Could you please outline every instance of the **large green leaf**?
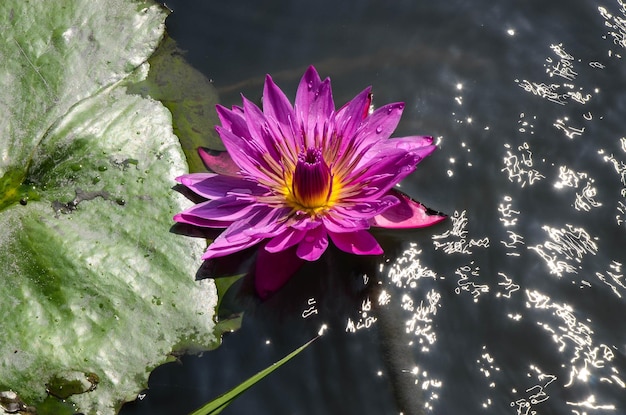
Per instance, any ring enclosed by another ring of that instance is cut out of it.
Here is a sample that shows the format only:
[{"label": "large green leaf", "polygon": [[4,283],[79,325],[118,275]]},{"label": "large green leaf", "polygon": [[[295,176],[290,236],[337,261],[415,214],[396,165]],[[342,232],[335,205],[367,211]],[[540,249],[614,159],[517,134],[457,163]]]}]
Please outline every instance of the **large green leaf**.
[{"label": "large green leaf", "polygon": [[149,61],[151,68],[150,72],[144,81],[135,85],[131,90],[147,95],[162,102],[172,113],[174,130],[179,139],[188,162],[190,171],[194,172],[207,171],[196,151],[199,146],[207,147],[218,150],[224,150],[223,145],[215,130],[215,126],[219,121],[215,107],[218,102],[218,94],[210,81],[201,73],[190,65],[184,58],[184,52],[178,49],[173,39],[166,37]]},{"label": "large green leaf", "polygon": [[204,242],[170,234],[171,217],[188,203],[170,188],[174,177],[187,170],[184,156],[172,131],[170,113],[157,101],[128,93],[128,87],[147,77],[147,60],[162,36],[165,12],[153,3],[112,0],[76,0],[59,2],[3,0],[0,5],[0,29],[4,39],[0,44],[0,171],[0,277],[0,391],[15,391],[0,394],[0,413],[29,405],[36,406],[39,414],[59,413],[58,404],[49,404],[47,393],[74,403],[74,410],[90,414],[113,414],[123,401],[132,399],[145,384],[150,370],[184,348],[208,348],[215,343],[212,318],[217,299],[213,281],[194,282]]}]

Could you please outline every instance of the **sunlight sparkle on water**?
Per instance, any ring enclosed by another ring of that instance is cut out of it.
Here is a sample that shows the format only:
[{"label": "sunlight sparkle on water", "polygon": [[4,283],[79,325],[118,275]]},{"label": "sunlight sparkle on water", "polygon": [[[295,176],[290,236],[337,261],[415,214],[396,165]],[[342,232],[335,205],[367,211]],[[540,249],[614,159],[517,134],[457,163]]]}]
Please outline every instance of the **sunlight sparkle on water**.
[{"label": "sunlight sparkle on water", "polygon": [[503,203],[500,203],[498,209],[500,216],[499,220],[503,223],[505,227],[516,226],[518,218],[517,217],[521,212],[512,208],[512,197],[505,195],[503,198]]},{"label": "sunlight sparkle on water", "polygon": [[318,335],[321,336],[324,334],[328,327],[326,324],[322,324],[319,331],[318,330]]},{"label": "sunlight sparkle on water", "polygon": [[378,298],[378,304],[382,306],[389,304],[389,303],[391,300],[391,295],[385,290],[381,290],[381,292]]},{"label": "sunlight sparkle on water", "polygon": [[516,150],[509,144],[504,144],[507,154],[504,158],[504,167],[500,170],[507,173],[510,182],[519,183],[522,188],[527,184],[532,185],[537,181],[545,178],[545,176],[536,169],[534,167],[533,155],[530,146],[526,141],[522,145],[518,146]]},{"label": "sunlight sparkle on water", "polygon": [[522,317],[521,315],[516,313],[517,314],[507,314],[507,318],[508,317],[515,321],[518,321],[522,319]]},{"label": "sunlight sparkle on water", "polygon": [[355,332],[362,329],[371,327],[377,320],[375,316],[368,315],[371,310],[371,301],[368,297],[362,301],[359,316],[354,320],[348,317],[346,328],[346,332]]},{"label": "sunlight sparkle on water", "polygon": [[550,297],[536,291],[527,291],[528,298],[537,310],[545,310],[545,318],[552,320],[555,316],[559,321],[552,325],[547,322],[539,323],[544,329],[550,332],[558,351],[564,355],[564,361],[570,362],[569,373],[569,379],[564,379],[564,386],[569,387],[575,384],[586,383],[593,378],[599,378],[610,383],[614,383],[611,379],[615,376],[619,381],[623,383],[622,379],[617,376],[617,369],[611,364],[616,357],[612,347],[596,340],[590,319],[586,318],[584,322],[579,320],[581,312],[576,310],[572,306],[551,301]]},{"label": "sunlight sparkle on water", "polygon": [[317,301],[313,298],[309,298],[307,301],[307,305],[309,305],[309,307],[302,312],[302,316],[303,318],[307,318],[311,316],[311,315],[315,315],[319,313],[315,306],[316,302]]},{"label": "sunlight sparkle on water", "polygon": [[436,250],[441,249],[448,254],[456,253],[471,254],[473,250],[471,248],[475,247],[488,248],[490,243],[488,237],[484,237],[479,239],[470,238],[466,238],[469,232],[466,228],[468,221],[466,217],[466,210],[461,212],[455,211],[450,217],[452,224],[452,229],[448,230],[443,233],[432,236],[433,244]]},{"label": "sunlight sparkle on water", "polygon": [[626,286],[624,282],[624,276],[620,269],[622,265],[620,262],[613,260],[609,266],[609,268],[604,273],[596,272],[596,275],[600,281],[610,287],[613,292],[617,297],[622,298],[622,293],[626,292]]},{"label": "sunlight sparkle on water", "polygon": [[542,244],[527,248],[534,251],[546,262],[551,275],[555,274],[560,277],[565,273],[577,273],[582,268],[580,264],[583,258],[588,254],[596,255],[598,247],[596,242],[598,238],[589,234],[585,229],[567,224],[563,228],[554,228],[546,225],[542,227],[549,237],[547,241]]},{"label": "sunlight sparkle on water", "polygon": [[572,402],[568,401],[566,402],[568,405],[590,409],[612,410],[616,409],[614,405],[608,405],[596,404],[596,399],[594,395],[590,395],[588,398],[583,401],[577,402]]},{"label": "sunlight sparkle on water", "polygon": [[589,379],[590,374],[587,368],[583,368],[579,373],[578,372],[577,379],[584,382],[587,382]]}]

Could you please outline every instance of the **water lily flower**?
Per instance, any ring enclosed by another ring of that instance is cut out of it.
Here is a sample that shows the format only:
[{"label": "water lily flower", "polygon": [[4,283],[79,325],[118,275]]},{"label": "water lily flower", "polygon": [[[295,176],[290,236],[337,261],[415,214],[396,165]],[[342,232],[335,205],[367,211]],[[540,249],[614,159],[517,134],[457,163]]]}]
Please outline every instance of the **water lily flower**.
[{"label": "water lily flower", "polygon": [[214,173],[194,173],[180,176],[176,180],[207,200],[174,216],[175,221],[202,227],[225,229],[208,247],[202,258],[206,260],[232,254],[259,245],[254,273],[256,288],[261,297],[265,297],[283,285],[304,261],[317,261],[326,250],[330,240],[338,249],[357,255],[378,255],[383,253],[379,244],[367,230],[371,227],[400,228],[424,227],[441,221],[446,217],[431,211],[393,187],[414,170],[421,160],[436,149],[431,137],[421,136],[390,138],[400,119],[404,103],[392,103],[370,112],[371,89],[367,88],[342,107],[335,110],[329,77],[322,81],[314,67],[309,67],[298,85],[294,106],[268,74],[265,80],[261,109],[243,96],[243,105],[230,109],[217,105],[221,126],[215,127],[228,152],[216,155],[199,148],[201,158]]}]

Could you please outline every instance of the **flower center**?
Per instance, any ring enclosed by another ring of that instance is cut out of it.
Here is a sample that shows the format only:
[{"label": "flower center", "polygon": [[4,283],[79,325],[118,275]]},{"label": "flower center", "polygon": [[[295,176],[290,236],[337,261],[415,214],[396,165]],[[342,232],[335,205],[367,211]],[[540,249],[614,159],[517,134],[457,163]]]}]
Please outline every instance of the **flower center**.
[{"label": "flower center", "polygon": [[326,206],[332,191],[332,176],[328,166],[325,162],[321,150],[316,148],[309,148],[299,154],[293,177],[291,193],[294,199],[293,203],[299,207],[309,210],[314,210]]}]

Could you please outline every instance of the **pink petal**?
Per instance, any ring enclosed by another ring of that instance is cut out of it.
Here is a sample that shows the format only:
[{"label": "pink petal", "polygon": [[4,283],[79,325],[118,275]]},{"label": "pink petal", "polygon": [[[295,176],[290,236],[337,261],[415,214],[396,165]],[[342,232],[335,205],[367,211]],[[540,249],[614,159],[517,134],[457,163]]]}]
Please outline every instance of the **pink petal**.
[{"label": "pink petal", "polygon": [[430,147],[433,143],[433,138],[430,136],[423,136],[417,135],[419,136],[394,137],[387,141],[388,145],[393,145],[398,148],[402,148],[408,151],[412,151],[418,148],[425,147]]},{"label": "pink petal", "polygon": [[396,128],[400,120],[405,104],[403,103],[391,103],[381,107],[376,110],[368,117],[363,122],[356,133],[355,140],[362,143],[367,144],[373,140],[375,141],[389,138]]},{"label": "pink petal", "polygon": [[368,114],[369,107],[371,104],[371,88],[368,87],[337,111],[334,118],[336,127],[337,138],[340,139],[351,138],[357,129]]},{"label": "pink petal", "polygon": [[382,151],[402,150],[403,148],[387,147],[386,143],[400,120],[404,107],[404,103],[393,103],[384,106],[376,110],[362,122],[355,133],[343,146],[340,156],[344,165],[351,164],[353,170],[368,163]]},{"label": "pink petal", "polygon": [[322,218],[326,230],[331,233],[349,233],[370,228],[370,220],[400,202],[397,198],[391,195],[385,195],[379,200],[374,200],[366,202],[360,202],[350,206],[336,206]]},{"label": "pink petal", "polygon": [[298,244],[296,252],[298,257],[308,261],[316,261],[325,251],[328,245],[327,233],[323,226],[319,226],[310,230],[309,230],[299,244]]},{"label": "pink petal", "polygon": [[410,137],[394,138],[383,141],[372,147],[371,151],[378,151],[379,145],[381,148],[394,149],[402,149],[419,157],[418,162],[433,152],[436,148],[436,146],[432,144],[432,137],[424,136],[408,136]]},{"label": "pink petal", "polygon": [[258,213],[252,218],[248,220],[247,229],[243,230],[244,234],[254,237],[273,238],[282,232],[285,228],[285,222],[292,208],[266,208],[264,209],[259,209]]},{"label": "pink petal", "polygon": [[268,224],[273,225],[278,227],[280,225],[275,221],[277,215],[281,213],[279,209],[274,209],[264,206],[255,205],[253,209],[241,219],[233,223],[212,242],[205,253],[203,259],[222,256],[240,251],[254,245],[264,239],[265,236],[255,234],[254,229],[263,227]]},{"label": "pink petal", "polygon": [[322,219],[324,226],[327,231],[335,233],[352,232],[358,230],[369,229],[370,225],[368,220],[361,218],[356,218],[334,212],[326,214]]},{"label": "pink petal", "polygon": [[200,227],[217,228],[224,228],[230,225],[233,221],[220,221],[208,219],[191,215],[187,215],[183,212],[177,214],[172,218],[175,222],[188,224]]},{"label": "pink petal", "polygon": [[262,195],[268,190],[260,186],[256,182],[238,177],[227,176],[210,173],[193,173],[177,177],[176,180],[195,192],[195,193],[208,199],[216,199],[224,197],[228,194],[249,195]]},{"label": "pink petal", "polygon": [[239,167],[244,172],[252,176],[271,180],[264,171],[272,171],[271,167],[267,166],[263,158],[264,151],[258,142],[248,141],[234,134],[228,130],[220,126],[216,126],[216,130],[222,139],[223,143],[232,159]]},{"label": "pink petal", "polygon": [[293,228],[297,230],[305,230],[307,231],[318,227],[322,224],[318,219],[312,218],[308,215],[303,218],[291,218],[285,225]]},{"label": "pink petal", "polygon": [[220,105],[216,105],[216,110],[221,123],[222,127],[238,136],[249,140],[252,138],[249,129],[249,127],[244,117],[243,111],[238,107],[234,107],[232,111]]},{"label": "pink petal", "polygon": [[253,209],[247,211],[245,215],[228,227],[228,228],[221,236],[225,237],[229,242],[237,242],[242,239],[253,238],[262,239],[275,236],[279,234],[285,226],[284,220],[291,209],[287,208],[277,209],[262,205],[255,205]]},{"label": "pink petal", "polygon": [[249,216],[258,207],[255,203],[248,200],[242,200],[234,196],[228,196],[219,199],[203,202],[193,206],[177,215],[181,220],[176,220],[185,223],[195,224],[199,226],[209,226],[202,223],[211,223],[211,221],[217,221],[225,223],[224,227],[233,222]]},{"label": "pink petal", "polygon": [[369,176],[377,175],[383,172],[388,172],[392,174],[396,171],[398,166],[407,164],[407,157],[410,153],[402,149],[391,147],[378,146],[374,151],[368,151],[361,155],[361,160],[351,171],[347,179],[348,182],[355,180],[363,179]]},{"label": "pink petal", "polygon": [[217,176],[217,173],[191,173],[176,177],[175,180],[180,183],[188,187],[208,178]]},{"label": "pink petal", "polygon": [[245,121],[249,127],[250,135],[254,141],[263,146],[263,150],[268,153],[275,160],[280,162],[281,156],[277,151],[278,147],[275,141],[281,136],[274,131],[271,134],[269,123],[262,111],[250,101],[244,97],[243,98],[245,117]]},{"label": "pink petal", "polygon": [[390,208],[372,219],[370,223],[373,226],[396,229],[409,228],[418,228],[432,225],[442,221],[448,217],[442,214],[433,212],[420,203],[411,199],[409,196],[393,188],[389,193],[399,199],[400,203]]},{"label": "pink petal", "polygon": [[435,150],[437,146],[431,145],[421,145],[422,142],[412,143],[410,139],[383,139],[376,142],[371,142],[368,147],[361,146],[360,150],[360,160],[355,164],[354,171],[357,172],[366,165],[378,165],[381,161],[390,164],[394,162],[389,158],[404,155],[408,155],[413,159],[410,163],[414,167],[425,157]]},{"label": "pink petal", "polygon": [[286,228],[283,232],[279,234],[274,237],[266,244],[265,248],[268,252],[275,253],[289,248],[299,243],[306,235],[306,231],[301,230],[297,230],[293,228]]},{"label": "pink petal", "polygon": [[364,230],[348,233],[329,233],[329,235],[334,244],[340,249],[346,252],[359,255],[379,255],[384,252],[374,237],[368,232]]},{"label": "pink petal", "polygon": [[419,156],[406,152],[401,149],[392,148],[381,151],[369,160],[366,165],[358,167],[348,178],[347,182],[357,183],[361,185],[360,192],[356,195],[346,200],[361,200],[366,199],[375,200],[383,196],[390,189],[408,175],[415,170],[416,163],[420,160]]},{"label": "pink petal", "polygon": [[228,152],[218,152],[213,150],[209,150],[199,146],[198,151],[199,155],[207,169],[219,174],[229,176],[237,176],[241,169],[233,161]]},{"label": "pink petal", "polygon": [[344,233],[367,229],[370,227],[370,220],[399,202],[397,198],[391,195],[384,195],[381,199],[375,200],[360,201],[346,206],[336,206],[325,215],[322,219],[324,225],[329,232],[336,233]]},{"label": "pink petal", "polygon": [[270,75],[267,75],[265,81],[263,96],[263,112],[267,118],[271,118],[284,125],[289,127],[291,120],[295,119],[292,106],[288,99],[281,89],[274,83]]},{"label": "pink petal", "polygon": [[265,299],[278,290],[293,276],[304,263],[304,260],[298,257],[295,252],[295,247],[275,253],[268,252],[262,245],[258,251],[255,267],[254,279],[256,291],[261,299]]},{"label": "pink petal", "polygon": [[300,121],[305,133],[305,137],[309,140],[308,147],[316,144],[312,141],[317,138],[316,130],[322,127],[329,119],[334,109],[334,105],[330,83],[329,77],[322,82],[319,75],[313,66],[310,66],[303,76],[299,84],[296,95],[294,110],[296,119]]},{"label": "pink petal", "polygon": [[204,260],[212,258],[220,257],[244,250],[260,242],[263,238],[252,238],[242,239],[236,243],[232,243],[226,240],[226,238],[222,237],[223,233],[211,243],[201,258]]},{"label": "pink petal", "polygon": [[368,220],[377,215],[378,215],[391,207],[399,203],[399,199],[392,195],[388,194],[376,200],[372,200],[355,202],[354,204],[345,206],[336,206],[330,214],[334,217],[338,216],[352,219],[366,219]]}]

